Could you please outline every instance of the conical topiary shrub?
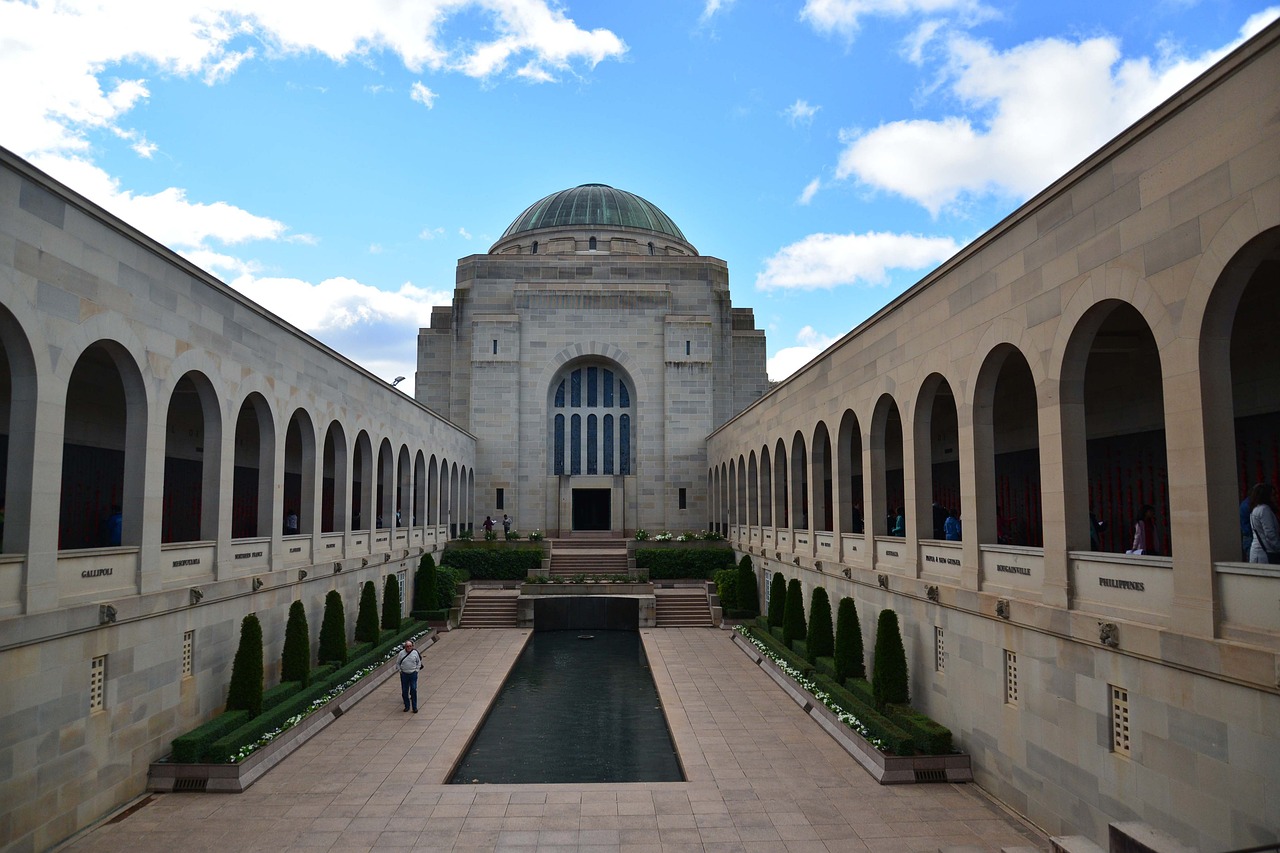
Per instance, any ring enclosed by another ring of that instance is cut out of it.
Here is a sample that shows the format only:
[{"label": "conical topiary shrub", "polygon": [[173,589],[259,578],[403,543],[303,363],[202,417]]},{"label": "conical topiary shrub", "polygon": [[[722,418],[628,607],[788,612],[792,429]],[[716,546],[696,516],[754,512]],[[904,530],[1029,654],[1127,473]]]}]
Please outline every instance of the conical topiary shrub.
[{"label": "conical topiary shrub", "polygon": [[739,609],[751,615],[759,614],[759,591],[756,575],[749,555],[744,555],[738,565],[737,595],[738,599],[737,605]]},{"label": "conical topiary shrub", "polygon": [[256,716],[261,713],[264,683],[263,640],[261,626],[255,614],[249,613],[242,621],[239,645],[234,658],[226,706],[226,710],[245,710]]},{"label": "conical topiary shrub", "polygon": [[334,662],[341,666],[347,662],[348,651],[346,639],[345,610],[340,593],[334,590],[327,593],[319,638],[318,659],[320,663]]},{"label": "conical topiary shrub", "polygon": [[807,630],[804,613],[804,606],[802,589],[799,579],[791,579],[787,585],[785,600],[785,608],[783,622],[783,640],[788,649],[795,640],[802,640],[806,638]]},{"label": "conical topiary shrub", "polygon": [[768,606],[767,620],[770,627],[782,627],[784,622],[786,597],[786,580],[781,572],[777,572],[772,575],[770,587],[770,600]]},{"label": "conical topiary shrub", "polygon": [[309,637],[309,629],[304,606],[301,601],[294,601],[290,608],[285,634],[282,656],[281,681],[300,681],[304,687],[309,683],[311,651]]},{"label": "conical topiary shrub", "polygon": [[806,641],[806,652],[808,660],[815,663],[819,657],[832,657],[834,652],[834,640],[831,609],[828,596],[824,588],[819,586],[814,589],[811,595],[810,611]]},{"label": "conical topiary shrub", "polygon": [[888,704],[907,704],[909,700],[909,687],[907,663],[897,615],[892,609],[885,609],[880,612],[876,634],[872,680],[873,698],[878,709],[882,709]]},{"label": "conical topiary shrub", "polygon": [[401,606],[400,591],[398,579],[395,575],[387,575],[383,598],[381,626],[384,630],[398,631],[401,623]]},{"label": "conical topiary shrub", "polygon": [[436,610],[436,565],[431,553],[424,553],[420,560],[414,581],[413,610],[418,611]]},{"label": "conical topiary shrub", "polygon": [[836,678],[841,683],[850,678],[865,678],[866,674],[861,630],[855,602],[852,598],[846,597],[840,600],[838,607],[835,637],[834,659]]},{"label": "conical topiary shrub", "polygon": [[380,637],[376,589],[373,581],[367,581],[363,586],[358,608],[354,637],[356,643],[376,643]]}]

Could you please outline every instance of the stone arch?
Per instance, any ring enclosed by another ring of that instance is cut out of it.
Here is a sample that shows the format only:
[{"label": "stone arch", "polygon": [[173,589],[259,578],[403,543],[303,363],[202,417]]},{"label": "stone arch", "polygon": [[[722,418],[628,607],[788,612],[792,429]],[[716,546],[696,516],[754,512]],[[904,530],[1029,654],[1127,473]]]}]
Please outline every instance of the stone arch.
[{"label": "stone arch", "polygon": [[1064,513],[1078,522],[1068,526],[1068,550],[1089,549],[1087,520],[1090,502],[1105,525],[1101,543],[1102,550],[1125,551],[1131,544],[1131,534],[1144,504],[1156,507],[1159,543],[1148,549],[1167,555],[1171,553],[1162,354],[1145,314],[1130,302],[1110,298],[1096,302],[1081,316],[1063,351],[1058,389],[1063,413],[1063,445]]},{"label": "stone arch", "polygon": [[812,528],[816,531],[832,532],[834,528],[834,510],[833,503],[834,475],[833,454],[829,431],[824,421],[819,420],[814,430],[810,455],[811,481],[814,485],[813,494]]},{"label": "stone arch", "polygon": [[348,445],[345,430],[340,420],[332,419],[326,429],[323,448],[322,477],[322,533],[343,532],[348,529],[348,515],[351,504],[350,488],[351,450]]},{"label": "stone arch", "polygon": [[959,412],[953,387],[942,373],[934,372],[926,376],[917,393],[911,426],[913,440],[915,500],[910,510],[910,521],[917,525],[918,538],[944,539],[943,525],[948,511],[960,511]]},{"label": "stone arch", "polygon": [[[49,375],[51,367],[45,359],[48,349],[43,347],[39,363],[28,328],[37,328],[26,325],[6,304],[0,304],[0,410],[7,412],[7,418],[0,425],[0,430],[7,438],[4,479],[0,483],[0,504],[6,507],[6,523],[1,530],[0,553],[27,552],[29,545],[32,494],[34,489],[37,414],[42,374]],[[25,304],[12,305],[15,312],[29,314]]]},{"label": "stone arch", "polygon": [[772,478],[772,466],[769,448],[766,444],[761,449],[760,480],[760,501],[761,527],[772,527],[774,523],[774,514]]},{"label": "stone arch", "polygon": [[[284,530],[286,534],[312,533],[315,529],[315,481],[317,465],[317,442],[315,424],[310,412],[302,407],[297,407],[291,414],[285,431],[284,480],[282,484],[284,500]],[[297,525],[292,524],[296,516]]]},{"label": "stone arch", "polygon": [[863,445],[864,439],[859,419],[853,409],[846,409],[841,416],[836,448],[836,473],[840,486],[839,528],[843,533],[864,534],[864,517],[865,481],[863,475]]},{"label": "stone arch", "polygon": [[[973,401],[974,459],[977,506],[970,508],[965,526],[983,544],[1007,543],[1040,547],[1043,543],[1043,524],[1040,455],[1040,409],[1035,374],[1022,349],[1010,342],[1000,342],[985,351],[973,383]],[[1012,518],[1023,518],[1027,521],[1021,528],[1008,522]],[[1026,534],[1014,542],[1013,533],[1023,530]]]},{"label": "stone arch", "polygon": [[142,544],[147,439],[151,393],[134,353],[115,339],[101,339],[73,348],[74,358],[66,353],[59,364],[70,368],[66,373],[59,525],[59,548],[76,548]]},{"label": "stone arch", "polygon": [[261,392],[254,390],[245,395],[236,411],[233,441],[232,476],[232,538],[237,539],[270,536],[274,521],[274,473],[276,438],[275,415],[266,397]]},{"label": "stone arch", "polygon": [[222,414],[221,399],[208,375],[200,369],[194,368],[178,374],[164,396],[166,407],[161,542],[184,542],[217,539],[221,484],[222,434]]},{"label": "stone arch", "polygon": [[[868,509],[871,521],[870,532],[874,535],[905,535],[905,529],[896,528],[896,521],[905,505],[905,465],[903,435],[905,429],[897,402],[891,393],[885,392],[878,397],[872,414],[870,437],[872,504]],[[889,522],[892,515],[894,523]]]}]

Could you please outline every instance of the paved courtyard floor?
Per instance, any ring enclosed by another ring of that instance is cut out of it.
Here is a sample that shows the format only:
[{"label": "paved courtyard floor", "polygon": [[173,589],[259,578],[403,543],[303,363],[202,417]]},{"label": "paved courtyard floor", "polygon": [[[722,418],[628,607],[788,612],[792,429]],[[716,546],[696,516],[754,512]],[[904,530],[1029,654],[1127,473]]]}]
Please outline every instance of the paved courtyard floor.
[{"label": "paved courtyard floor", "polygon": [[70,846],[75,851],[271,850],[592,851],[630,852],[711,851],[998,851],[1007,847],[1048,849],[1048,839],[992,802],[975,784],[878,785],[732,643],[729,631],[701,628],[665,628],[641,633],[688,781],[681,783],[549,785],[444,785],[445,780],[527,638],[525,629],[452,630],[426,652],[419,714],[402,714],[398,679],[392,678],[240,795],[159,794],[122,820],[102,825]]}]

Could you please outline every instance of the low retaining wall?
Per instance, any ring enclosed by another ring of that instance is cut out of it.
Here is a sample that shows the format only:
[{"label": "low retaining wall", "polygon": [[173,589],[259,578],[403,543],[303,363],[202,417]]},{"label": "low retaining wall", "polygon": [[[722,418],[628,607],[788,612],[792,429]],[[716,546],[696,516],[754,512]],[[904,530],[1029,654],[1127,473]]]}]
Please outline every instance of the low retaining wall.
[{"label": "low retaining wall", "polygon": [[[396,672],[395,658],[387,661],[323,707],[238,763],[177,763],[162,761],[150,764],[147,790],[154,792],[240,793],[248,788],[268,771],[372,692]],[[417,645],[423,651],[437,641],[437,634],[432,634]]]},{"label": "low retaining wall", "polygon": [[946,755],[914,756],[899,756],[887,755],[870,744],[858,733],[840,721],[833,712],[814,698],[811,694],[778,668],[770,658],[763,656],[757,648],[735,631],[732,640],[812,718],[880,784],[905,784],[929,782],[973,782],[970,755],[961,753]]}]

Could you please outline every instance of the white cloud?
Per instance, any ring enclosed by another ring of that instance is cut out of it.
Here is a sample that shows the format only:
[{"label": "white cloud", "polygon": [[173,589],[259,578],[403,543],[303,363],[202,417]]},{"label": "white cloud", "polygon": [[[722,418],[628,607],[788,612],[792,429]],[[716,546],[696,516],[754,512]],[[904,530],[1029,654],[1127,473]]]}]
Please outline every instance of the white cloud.
[{"label": "white cloud", "polygon": [[888,283],[888,270],[929,270],[957,252],[961,246],[951,238],[877,232],[862,234],[813,234],[783,248],[766,260],[763,271],[756,278],[757,289],[815,289],[857,284],[880,285]]},{"label": "white cloud", "polygon": [[727,11],[734,4],[735,0],[705,0],[704,7],[700,17],[700,22],[705,23],[721,11]]},{"label": "white cloud", "polygon": [[[414,3],[326,3],[320,8],[300,0],[170,0],[160,3],[105,3],[98,0],[33,0],[26,2],[0,2],[0,79],[9,83],[0,87],[0,144],[62,176],[89,168],[90,133],[106,130],[133,141],[141,157],[155,150],[138,132],[125,126],[127,113],[150,96],[146,78],[111,78],[110,73],[123,66],[132,72],[201,78],[208,85],[226,79],[248,60],[317,52],[338,63],[380,52],[393,53],[413,73],[426,69],[487,77],[501,73],[517,57],[524,65],[517,73],[529,79],[551,79],[553,74],[624,55],[627,46],[609,29],[582,30],[553,0],[424,0]],[[129,196],[104,174],[95,175],[86,195],[158,237],[166,218],[158,216],[159,227],[140,222],[132,211],[169,206],[180,213],[188,228],[215,236],[233,219],[253,216],[223,203],[204,205],[185,201],[184,190],[172,188],[154,196]],[[470,39],[446,39],[443,29],[450,18],[477,13],[486,25]],[[419,83],[413,96],[429,107],[436,95]],[[192,220],[207,213],[214,222],[194,226]],[[282,225],[267,239],[279,239]],[[68,181],[83,192],[86,184]]]},{"label": "white cloud", "polygon": [[810,361],[839,338],[819,334],[815,329],[807,325],[798,332],[796,337],[798,345],[781,349],[768,359],[766,365],[767,375],[770,381],[780,381],[788,377]]},{"label": "white cloud", "polygon": [[432,306],[449,304],[453,296],[448,290],[432,290],[405,283],[394,291],[387,291],[344,277],[336,277],[313,283],[293,278],[258,277],[247,271],[230,282],[232,287],[288,322],[311,334],[373,372],[386,377],[401,375],[412,377],[416,367],[416,342],[418,328],[429,326]]},{"label": "white cloud", "polygon": [[458,233],[463,239],[468,240],[472,240],[472,234],[463,227],[459,227]]},{"label": "white cloud", "polygon": [[379,255],[384,252],[384,247],[380,244],[374,243],[369,246],[368,251],[370,254]]},{"label": "white cloud", "polygon": [[139,156],[145,159],[151,159],[154,154],[158,149],[157,145],[145,139],[140,139],[132,144],[131,147]]},{"label": "white cloud", "polygon": [[1049,183],[1172,94],[1280,13],[1278,7],[1251,17],[1238,38],[1225,47],[1188,58],[1171,49],[1156,61],[1146,57],[1123,59],[1116,39],[1100,37],[1077,42],[1054,38],[1025,43],[1002,53],[987,43],[962,35],[951,36],[946,45],[949,91],[965,108],[965,113],[934,120],[915,119],[890,122],[866,132],[845,131],[835,175],[913,199],[934,214],[973,195],[1002,194],[1022,200]]},{"label": "white cloud", "polygon": [[442,227],[426,227],[419,233],[419,239],[430,241],[443,236],[446,230]]},{"label": "white cloud", "polygon": [[821,107],[810,105],[805,99],[798,99],[784,110],[783,114],[792,126],[811,124],[814,117]]},{"label": "white cloud", "polygon": [[436,93],[419,81],[415,81],[412,85],[410,93],[411,99],[426,106],[428,109],[433,108],[435,100],[438,97]]},{"label": "white cloud", "polygon": [[809,204],[820,188],[821,183],[819,178],[815,178],[807,184],[798,198],[796,202],[798,205],[805,206]]},{"label": "white cloud", "polygon": [[820,32],[840,35],[850,38],[856,34],[860,26],[860,18],[867,16],[902,17],[917,15],[955,14],[970,22],[989,17],[994,13],[977,0],[807,0],[799,16]]},{"label": "white cloud", "polygon": [[224,202],[204,203],[188,201],[183,189],[169,188],[153,194],[134,194],[121,188],[118,181],[97,166],[81,158],[46,155],[33,158],[34,164],[114,213],[149,236],[168,246],[197,249],[204,248],[208,240],[215,240],[224,244],[235,244],[255,240],[276,240],[286,237],[286,226],[277,220],[256,215]]}]

